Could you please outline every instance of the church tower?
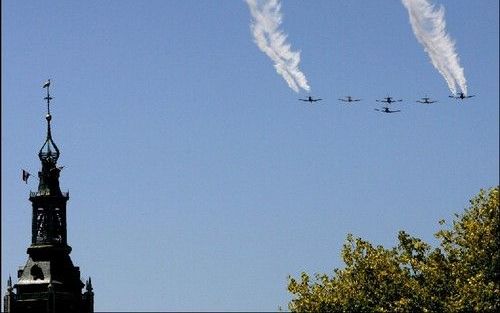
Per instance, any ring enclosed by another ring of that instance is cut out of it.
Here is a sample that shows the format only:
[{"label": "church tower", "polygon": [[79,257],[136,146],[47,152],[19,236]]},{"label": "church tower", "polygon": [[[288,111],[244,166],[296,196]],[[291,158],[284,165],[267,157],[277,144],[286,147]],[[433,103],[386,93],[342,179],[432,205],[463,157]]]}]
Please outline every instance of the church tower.
[{"label": "church tower", "polygon": [[[90,277],[85,285],[81,282],[79,267],[74,266],[69,255],[72,249],[67,243],[66,204],[69,199],[69,192],[61,192],[59,184],[59,178],[62,167],[57,166],[60,151],[52,138],[51,131],[50,96],[49,92],[50,80],[42,86],[47,89],[47,96],[43,99],[47,100],[47,132],[45,141],[38,154],[41,164],[41,169],[38,173],[39,180],[38,191],[30,192],[29,199],[32,204],[32,235],[31,244],[27,250],[29,256],[26,265],[18,270],[18,281],[13,287],[10,276],[7,285],[7,291],[4,297],[4,312],[15,313],[19,312],[48,313],[93,313],[93,293]],[[85,286],[85,292],[81,292]]]}]

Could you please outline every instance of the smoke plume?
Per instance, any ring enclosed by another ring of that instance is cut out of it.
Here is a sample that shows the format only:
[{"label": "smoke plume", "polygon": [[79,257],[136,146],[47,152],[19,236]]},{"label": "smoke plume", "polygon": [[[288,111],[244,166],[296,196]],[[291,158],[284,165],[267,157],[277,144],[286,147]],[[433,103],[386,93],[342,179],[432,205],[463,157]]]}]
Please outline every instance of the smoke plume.
[{"label": "smoke plume", "polygon": [[255,42],[261,50],[274,62],[274,66],[278,74],[284,78],[290,88],[297,92],[301,88],[309,92],[310,88],[305,76],[298,67],[300,60],[300,52],[295,52],[291,51],[291,46],[286,41],[287,37],[279,28],[282,21],[282,16],[280,12],[280,5],[279,0],[246,0],[253,18],[251,25],[251,29]]},{"label": "smoke plume", "polygon": [[444,9],[441,5],[438,10],[426,0],[402,0],[403,5],[407,8],[412,28],[417,40],[423,45],[425,50],[429,56],[433,65],[445,79],[451,92],[455,94],[458,86],[464,94],[467,94],[467,86],[463,68],[460,66],[458,56],[455,50],[455,43],[445,31],[446,23],[444,17]]}]

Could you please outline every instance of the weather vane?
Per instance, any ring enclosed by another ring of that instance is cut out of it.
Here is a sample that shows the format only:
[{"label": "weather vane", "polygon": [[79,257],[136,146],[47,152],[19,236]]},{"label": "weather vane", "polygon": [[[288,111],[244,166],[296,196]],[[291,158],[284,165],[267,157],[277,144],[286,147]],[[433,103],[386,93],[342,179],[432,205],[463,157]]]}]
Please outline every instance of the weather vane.
[{"label": "weather vane", "polygon": [[49,79],[44,83],[43,88],[47,88],[47,96],[44,98],[47,102],[47,116],[50,116],[50,100],[54,99],[51,97],[50,96],[49,91],[50,83],[50,79]]}]

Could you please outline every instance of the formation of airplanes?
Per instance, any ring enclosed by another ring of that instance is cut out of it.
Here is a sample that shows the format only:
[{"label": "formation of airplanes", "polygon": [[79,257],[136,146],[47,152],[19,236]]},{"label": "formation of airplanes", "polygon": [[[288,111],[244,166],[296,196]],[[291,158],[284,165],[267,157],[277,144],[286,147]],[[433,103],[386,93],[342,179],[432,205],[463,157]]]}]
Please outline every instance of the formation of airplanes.
[{"label": "formation of airplanes", "polygon": [[[401,112],[401,110],[393,110],[388,107],[391,104],[397,102],[402,102],[402,99],[395,99],[390,96],[388,96],[381,99],[376,99],[375,102],[381,102],[387,105],[380,108],[375,108],[374,110],[384,113],[394,113]],[[448,96],[455,99],[463,100],[476,96],[474,95],[466,95],[462,92],[460,92],[455,95]],[[438,102],[437,100],[434,100],[427,96],[415,101],[424,104],[430,104]],[[356,99],[349,95],[342,98],[337,99],[343,102],[357,102],[362,100],[360,99]],[[319,98],[314,98],[309,95],[307,99],[298,99],[301,101],[310,102],[311,104],[324,99]]]}]

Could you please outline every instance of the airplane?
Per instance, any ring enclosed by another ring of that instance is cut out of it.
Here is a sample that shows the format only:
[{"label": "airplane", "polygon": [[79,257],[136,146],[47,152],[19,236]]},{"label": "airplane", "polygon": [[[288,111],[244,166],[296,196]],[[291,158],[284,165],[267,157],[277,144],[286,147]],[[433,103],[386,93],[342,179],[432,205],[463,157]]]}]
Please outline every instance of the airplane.
[{"label": "airplane", "polygon": [[322,100],[323,99],[317,98],[319,99],[314,99],[310,96],[309,95],[308,99],[298,99],[301,101],[309,102],[311,103]]},{"label": "airplane", "polygon": [[382,109],[378,109],[376,108],[373,110],[379,111],[383,113],[392,113],[401,112],[401,110],[390,110],[389,107],[382,107]]},{"label": "airplane", "polygon": [[458,92],[456,96],[452,95],[448,96],[451,98],[459,99],[464,100],[464,99],[473,97],[476,95],[472,95],[468,96],[463,93],[464,92]]},{"label": "airplane", "polygon": [[375,100],[378,102],[384,102],[389,104],[395,102],[400,102],[404,100],[401,99],[395,100],[391,97],[388,96],[388,97],[383,98],[383,100]]},{"label": "airplane", "polygon": [[352,102],[361,101],[361,99],[354,99],[350,96],[346,96],[344,100],[344,98],[339,98],[338,100],[345,102]]},{"label": "airplane", "polygon": [[429,104],[434,103],[439,101],[432,100],[428,97],[427,96],[422,98],[420,99],[422,100],[417,100],[416,102],[427,104]]}]

